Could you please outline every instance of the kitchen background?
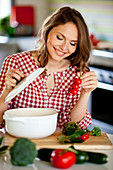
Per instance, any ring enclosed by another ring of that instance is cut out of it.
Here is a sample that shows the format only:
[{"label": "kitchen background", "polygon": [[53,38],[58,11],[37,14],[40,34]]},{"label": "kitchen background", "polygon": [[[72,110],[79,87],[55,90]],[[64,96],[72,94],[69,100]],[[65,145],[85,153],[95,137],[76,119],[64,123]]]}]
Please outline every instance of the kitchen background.
[{"label": "kitchen background", "polygon": [[88,108],[92,115],[93,122],[90,128],[95,125],[100,126],[102,130],[108,133],[113,133],[113,107],[112,109],[113,101],[113,42],[113,0],[97,0],[93,1],[89,0],[34,0],[0,0],[0,70],[5,57],[8,55],[22,51],[31,50],[35,48],[37,39],[37,34],[44,20],[47,16],[53,12],[58,8],[64,6],[69,6],[75,8],[81,12],[84,17],[89,29],[90,36],[92,41],[93,47],[89,61],[89,65],[90,69],[95,71],[99,80],[98,87],[91,95],[88,105]]}]

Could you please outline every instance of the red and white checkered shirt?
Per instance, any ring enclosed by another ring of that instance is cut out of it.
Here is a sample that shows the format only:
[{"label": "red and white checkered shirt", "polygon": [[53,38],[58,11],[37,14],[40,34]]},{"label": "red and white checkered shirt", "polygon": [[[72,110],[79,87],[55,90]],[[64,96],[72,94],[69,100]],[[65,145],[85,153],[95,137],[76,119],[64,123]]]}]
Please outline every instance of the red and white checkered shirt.
[{"label": "red and white checkered shirt", "polygon": [[[52,87],[48,96],[46,84],[47,79],[50,74],[48,73],[47,72],[45,76],[41,75],[34,79],[32,83],[31,83],[27,86],[17,95],[10,101],[8,105],[8,109],[19,108],[33,107],[36,108],[52,108],[56,109],[58,113],[58,117],[57,126],[58,128],[62,128],[66,123],[71,121],[70,118],[70,113],[72,109],[79,99],[81,91],[80,87],[78,90],[78,93],[75,95],[69,92],[69,90],[73,82],[73,80],[77,75],[76,76],[76,71],[77,67],[75,66],[69,66],[65,71],[59,72],[54,72],[54,75],[55,85],[53,89]],[[30,52],[24,52],[12,55],[11,55],[6,58],[3,64],[0,76],[0,92],[1,94],[5,86],[5,75],[9,69],[19,69],[22,73],[27,75],[36,70],[39,66],[38,66]],[[91,123],[91,116],[88,111],[87,109],[84,118],[80,121],[79,125],[81,128],[85,128],[89,126]]]}]

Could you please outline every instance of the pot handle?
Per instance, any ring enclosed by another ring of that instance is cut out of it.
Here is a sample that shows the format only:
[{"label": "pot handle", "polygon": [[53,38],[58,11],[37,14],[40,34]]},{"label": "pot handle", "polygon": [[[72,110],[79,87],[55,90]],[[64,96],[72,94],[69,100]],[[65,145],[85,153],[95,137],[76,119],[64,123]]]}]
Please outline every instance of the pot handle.
[{"label": "pot handle", "polygon": [[17,117],[19,118],[12,117],[8,117],[7,115],[7,118],[4,114],[3,117],[3,119],[6,120],[17,122],[19,122],[25,124],[25,123],[24,119]]}]

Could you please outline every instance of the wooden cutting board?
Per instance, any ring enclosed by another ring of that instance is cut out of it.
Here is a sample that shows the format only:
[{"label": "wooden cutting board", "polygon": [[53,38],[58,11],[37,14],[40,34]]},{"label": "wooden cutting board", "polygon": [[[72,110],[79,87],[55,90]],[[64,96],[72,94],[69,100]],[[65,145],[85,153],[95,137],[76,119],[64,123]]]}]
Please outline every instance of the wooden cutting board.
[{"label": "wooden cutting board", "polygon": [[[75,143],[72,145],[77,149],[86,150],[93,149],[91,150],[96,149],[113,149],[113,145],[108,137],[104,131],[103,133],[102,131],[101,136],[90,136],[87,140],[82,143]],[[54,134],[48,137],[41,139],[32,139],[31,141],[35,143],[37,149],[42,148],[53,148],[57,149],[59,148],[64,149],[68,148],[68,147],[73,144],[70,144],[63,144],[59,142],[57,138],[58,138],[63,134],[59,131],[56,131]],[[17,138],[12,136],[7,133],[6,132],[5,139],[5,145],[9,145],[11,147],[13,145]]]}]

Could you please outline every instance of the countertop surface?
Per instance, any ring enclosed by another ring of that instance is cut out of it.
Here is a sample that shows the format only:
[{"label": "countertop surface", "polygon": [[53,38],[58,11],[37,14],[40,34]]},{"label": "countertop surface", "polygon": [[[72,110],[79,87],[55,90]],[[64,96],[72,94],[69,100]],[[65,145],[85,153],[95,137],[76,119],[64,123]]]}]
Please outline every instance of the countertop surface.
[{"label": "countertop surface", "polygon": [[[54,170],[59,169],[54,167],[49,162],[41,161],[38,159],[36,159],[32,165],[23,167],[24,166],[18,167],[20,166],[13,166],[10,161],[10,156],[8,150],[5,155],[0,156],[0,170]],[[106,150],[90,150],[90,151],[103,153],[107,154],[109,159],[108,163],[99,165],[97,164],[90,163],[78,164],[73,165],[69,170],[113,170],[113,149],[108,149],[110,150],[104,149]],[[113,143],[113,135],[109,134],[107,134],[112,143]],[[0,132],[0,136],[4,135],[2,134],[4,133]]]}]

